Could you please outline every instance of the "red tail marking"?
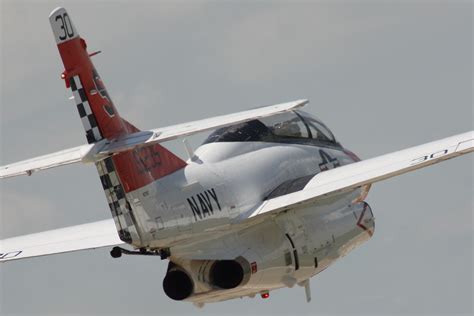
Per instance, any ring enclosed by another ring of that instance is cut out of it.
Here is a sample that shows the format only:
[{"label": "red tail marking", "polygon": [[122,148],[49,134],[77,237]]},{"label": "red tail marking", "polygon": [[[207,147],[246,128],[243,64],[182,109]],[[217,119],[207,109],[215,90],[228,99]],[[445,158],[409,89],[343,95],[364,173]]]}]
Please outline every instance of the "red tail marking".
[{"label": "red tail marking", "polygon": [[118,173],[126,192],[130,192],[149,184],[155,180],[163,177],[185,167],[186,163],[165,148],[158,144],[154,144],[118,154],[112,157]]},{"label": "red tail marking", "polygon": [[[63,76],[67,83],[71,77],[77,75],[79,76],[102,137],[112,139],[140,131],[136,127],[121,118],[111,99],[88,54],[86,42],[78,37],[59,44],[58,47],[65,69]],[[133,191],[175,171],[184,167],[186,163],[178,157],[158,144],[143,147],[113,156],[114,165],[126,192]]]},{"label": "red tail marking", "polygon": [[81,38],[77,37],[68,41],[58,44],[58,49],[65,67],[64,78],[68,83],[69,78],[75,75],[79,75],[83,87],[87,95],[88,100],[100,130],[103,137],[111,139],[124,135],[126,131],[122,122],[112,101],[108,95],[91,61],[86,49],[87,47],[86,42]]},{"label": "red tail marking", "polygon": [[[140,147],[132,151],[121,153],[112,158],[117,169],[126,192],[133,191],[169,174],[186,166],[185,162],[162,146],[157,144]],[[126,120],[122,119],[124,126],[130,134],[141,131]]]}]

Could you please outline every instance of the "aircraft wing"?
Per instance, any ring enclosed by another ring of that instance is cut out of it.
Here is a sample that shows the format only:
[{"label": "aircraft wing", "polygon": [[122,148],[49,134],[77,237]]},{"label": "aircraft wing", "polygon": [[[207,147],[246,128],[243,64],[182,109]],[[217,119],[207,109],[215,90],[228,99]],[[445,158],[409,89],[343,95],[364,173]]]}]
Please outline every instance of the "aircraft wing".
[{"label": "aircraft wing", "polygon": [[267,200],[257,207],[248,217],[252,217],[271,212],[276,212],[280,211],[303,204],[310,203],[317,199],[330,194],[346,191],[386,179],[468,153],[474,151],[474,130],[466,133],[450,137],[418,146],[380,156],[340,167],[319,173],[312,178],[301,191],[299,191]]},{"label": "aircraft wing", "polygon": [[30,175],[34,172],[69,164],[80,162],[86,163],[91,162],[95,162],[113,154],[133,149],[134,148],[151,144],[164,142],[188,135],[239,123],[297,109],[307,104],[309,100],[298,100],[296,101],[268,106],[221,116],[174,125],[147,131],[143,131],[131,134],[121,139],[113,140],[104,139],[94,144],[84,145],[68,149],[54,153],[3,166],[0,166],[0,179],[22,175]]},{"label": "aircraft wing", "polygon": [[32,257],[90,249],[123,244],[123,242],[119,239],[113,219],[112,219],[58,229],[0,240],[0,263],[5,261],[21,259]]},{"label": "aircraft wing", "polygon": [[163,142],[209,130],[240,123],[280,113],[297,109],[306,105],[309,100],[296,100],[296,101],[274,105],[244,111],[190,122],[136,133],[130,135],[125,138],[113,141],[97,152],[104,155],[116,153],[129,150],[135,147],[140,146]]},{"label": "aircraft wing", "polygon": [[84,145],[41,156],[26,160],[3,166],[0,166],[0,179],[22,175],[30,175],[34,172],[69,164],[80,162],[91,149],[94,145]]}]

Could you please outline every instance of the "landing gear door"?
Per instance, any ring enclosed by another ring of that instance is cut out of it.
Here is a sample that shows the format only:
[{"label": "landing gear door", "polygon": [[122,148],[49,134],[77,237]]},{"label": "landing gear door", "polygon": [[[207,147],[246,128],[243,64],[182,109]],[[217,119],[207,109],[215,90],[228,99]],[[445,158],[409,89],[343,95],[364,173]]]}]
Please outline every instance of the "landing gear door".
[{"label": "landing gear door", "polygon": [[295,272],[303,268],[311,267],[314,265],[314,261],[313,257],[309,248],[310,242],[309,244],[308,236],[306,232],[306,228],[301,219],[295,216],[293,212],[288,212],[279,219],[279,224],[283,231],[288,242],[290,251],[294,264]]}]

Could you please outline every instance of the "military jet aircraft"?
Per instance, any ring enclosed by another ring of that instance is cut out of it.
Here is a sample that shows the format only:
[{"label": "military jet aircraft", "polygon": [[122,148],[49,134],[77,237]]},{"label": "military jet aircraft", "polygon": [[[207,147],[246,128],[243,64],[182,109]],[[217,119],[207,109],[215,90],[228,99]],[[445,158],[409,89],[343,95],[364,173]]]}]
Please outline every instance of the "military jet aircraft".
[{"label": "military jet aircraft", "polygon": [[[88,53],[86,41],[80,36],[65,8],[56,8],[49,18],[65,70],[61,77],[71,91],[84,128],[88,144],[0,167],[0,178],[32,174],[41,170],[79,162],[95,165],[112,215],[112,219],[0,240],[0,262],[110,246],[112,257],[117,258],[123,255],[157,256],[170,261],[163,283],[164,292],[172,299],[192,302],[198,305],[241,297],[259,295],[265,299],[271,290],[298,285],[305,287],[307,300],[311,299],[309,280],[374,235],[374,217],[371,207],[364,201],[373,183],[474,151],[474,135],[473,131],[362,161],[338,141],[328,127],[315,117],[301,110],[309,101],[300,100],[192,122],[142,131],[120,116],[91,60],[96,53]],[[189,158],[185,162],[161,144],[180,137],[213,130],[201,146],[195,150],[185,143]]]}]

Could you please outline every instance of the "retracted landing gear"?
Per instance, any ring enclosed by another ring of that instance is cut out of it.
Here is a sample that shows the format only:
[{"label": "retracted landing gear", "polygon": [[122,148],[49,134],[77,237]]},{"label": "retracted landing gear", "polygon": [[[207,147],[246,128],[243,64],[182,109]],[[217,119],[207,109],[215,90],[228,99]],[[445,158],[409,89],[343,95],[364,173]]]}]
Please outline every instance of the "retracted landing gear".
[{"label": "retracted landing gear", "polygon": [[161,260],[166,259],[170,256],[170,252],[169,248],[166,248],[154,250],[148,250],[145,248],[141,248],[137,250],[130,250],[119,247],[113,247],[109,254],[114,258],[118,258],[122,256],[122,254],[125,255],[134,255],[155,256],[160,256]]}]

